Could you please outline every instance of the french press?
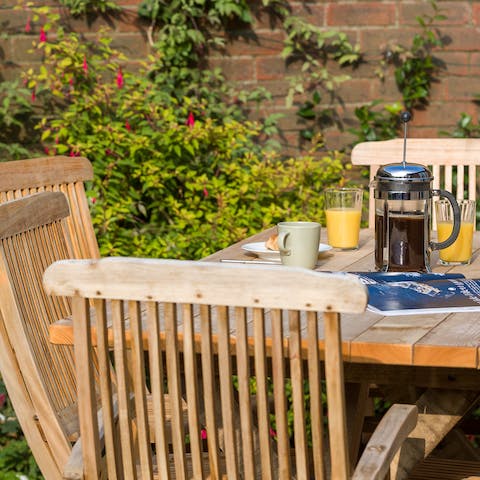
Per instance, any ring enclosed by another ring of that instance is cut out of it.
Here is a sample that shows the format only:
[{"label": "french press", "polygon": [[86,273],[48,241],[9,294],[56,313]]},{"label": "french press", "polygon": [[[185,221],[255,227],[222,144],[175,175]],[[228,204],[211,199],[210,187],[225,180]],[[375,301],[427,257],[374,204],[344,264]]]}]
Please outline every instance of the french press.
[{"label": "french press", "polygon": [[[453,195],[449,192],[444,190],[431,188],[433,177],[428,168],[418,164],[410,164],[406,162],[406,123],[411,119],[410,112],[403,112],[401,118],[405,125],[403,162],[390,164],[379,168],[373,182],[375,203],[375,266],[377,270],[389,272],[407,271],[430,272],[430,255],[431,251],[445,248],[451,245],[457,238],[460,227],[460,214],[459,207]],[[451,235],[445,241],[437,243],[430,240],[432,200],[434,196],[444,197],[451,203],[454,217],[454,223]]]}]

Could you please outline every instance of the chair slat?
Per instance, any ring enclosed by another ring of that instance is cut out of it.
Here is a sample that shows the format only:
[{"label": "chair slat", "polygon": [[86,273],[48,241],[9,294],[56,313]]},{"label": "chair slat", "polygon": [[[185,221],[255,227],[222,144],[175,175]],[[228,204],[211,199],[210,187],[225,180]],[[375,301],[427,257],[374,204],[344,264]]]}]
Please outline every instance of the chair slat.
[{"label": "chair slat", "polygon": [[85,468],[85,473],[88,478],[100,478],[100,444],[98,432],[99,427],[96,414],[90,414],[97,411],[96,405],[95,384],[92,365],[92,350],[90,345],[91,333],[90,329],[89,306],[88,300],[78,297],[73,300],[72,309],[75,316],[86,320],[76,329],[75,338],[75,345],[78,361],[76,365],[77,372],[79,394],[83,398],[87,400],[79,405],[81,419],[84,419],[82,426],[83,439],[82,443],[83,455],[92,457],[96,460],[88,464]]},{"label": "chair slat", "polygon": [[292,394],[294,414],[294,435],[296,466],[296,471],[299,478],[309,478],[308,453],[305,425],[306,421],[304,399],[304,379],[302,366],[301,345],[301,332],[300,315],[298,311],[289,311],[289,348],[290,366],[292,381]]},{"label": "chair slat", "polygon": [[235,424],[233,416],[234,411],[233,396],[233,388],[231,382],[232,372],[229,337],[230,333],[228,308],[223,306],[216,307],[217,312],[218,334],[218,350],[219,376],[223,429],[226,453],[226,457],[227,475],[229,479],[235,479],[239,478],[237,450]]},{"label": "chair slat", "polygon": [[317,312],[307,312],[307,330],[308,352],[308,375],[310,398],[311,433],[312,437],[312,456],[315,479],[321,480],[325,480],[325,468],[323,454],[324,447],[323,432],[323,422],[322,381],[320,367],[319,340]]},{"label": "chair slat", "polygon": [[273,309],[270,311],[272,338],[272,371],[274,394],[275,420],[276,424],[275,435],[277,439],[278,463],[278,475],[279,479],[289,480],[292,478],[291,459],[289,444],[290,444],[288,429],[287,412],[288,408],[285,389],[286,380],[285,367],[285,350],[284,341],[285,337],[282,319],[282,311],[277,309]]},{"label": "chair slat", "polygon": [[[166,480],[170,480],[169,456],[168,445],[165,428],[166,416],[164,399],[165,391],[164,385],[165,377],[162,352],[158,340],[160,336],[158,305],[154,302],[147,302],[147,309],[148,349],[152,399],[153,407],[155,414],[154,419],[154,428],[157,459],[157,466],[159,477]],[[104,345],[104,349],[109,348]]]},{"label": "chair slat", "polygon": [[205,417],[209,459],[209,464],[210,472],[213,478],[220,478],[219,451],[220,451],[217,424],[215,402],[216,382],[214,376],[215,367],[214,366],[212,332],[212,328],[211,307],[206,305],[200,305],[201,339],[201,363],[202,371]]},{"label": "chair slat", "polygon": [[184,335],[183,350],[184,354],[185,376],[186,394],[188,409],[189,431],[189,440],[192,456],[192,471],[195,478],[203,478],[203,463],[202,458],[199,403],[199,391],[198,391],[196,358],[194,336],[194,322],[193,309],[191,304],[184,304],[182,307],[182,320]]},{"label": "chair slat", "polygon": [[325,370],[327,390],[330,449],[336,454],[331,456],[332,467],[332,478],[349,478],[349,465],[348,446],[346,426],[346,415],[342,360],[341,343],[340,320],[338,313],[324,312],[324,319],[325,341]]},{"label": "chair slat", "polygon": [[168,392],[171,400],[172,414],[172,442],[174,455],[175,469],[179,478],[184,478],[186,473],[185,437],[183,425],[183,417],[181,407],[182,391],[180,381],[180,369],[179,350],[177,340],[177,315],[175,305],[167,302],[164,306],[165,323],[166,345],[166,360],[168,380]]},{"label": "chair slat", "polygon": [[135,423],[139,453],[141,476],[142,479],[153,479],[153,470],[152,457],[150,444],[147,400],[146,379],[142,333],[141,309],[139,302],[131,301],[128,304],[128,311],[130,320],[131,340],[131,371],[133,386],[133,390],[135,397]]},{"label": "chair slat", "polygon": [[124,475],[126,478],[137,479],[136,463],[133,456],[133,451],[134,434],[132,430],[132,417],[130,393],[131,391],[131,380],[127,356],[127,347],[125,337],[125,325],[123,320],[125,315],[123,302],[118,300],[113,300],[111,306],[112,324],[114,335],[114,362],[117,375],[118,400],[119,416],[119,427],[120,435],[122,439],[121,448]]},{"label": "chair slat", "polygon": [[254,308],[253,313],[254,340],[255,360],[256,392],[257,408],[257,420],[259,428],[259,440],[261,456],[262,472],[262,478],[268,479],[272,479],[272,460],[270,436],[269,408],[267,386],[267,373],[266,360],[264,310],[260,308]]},{"label": "chair slat", "polygon": [[252,405],[250,387],[250,380],[251,374],[249,366],[248,338],[247,323],[247,313],[245,308],[236,307],[235,312],[236,340],[237,374],[238,376],[238,388],[240,411],[241,437],[241,441],[243,464],[243,474],[244,478],[255,478],[255,473],[254,436],[252,414]]}]

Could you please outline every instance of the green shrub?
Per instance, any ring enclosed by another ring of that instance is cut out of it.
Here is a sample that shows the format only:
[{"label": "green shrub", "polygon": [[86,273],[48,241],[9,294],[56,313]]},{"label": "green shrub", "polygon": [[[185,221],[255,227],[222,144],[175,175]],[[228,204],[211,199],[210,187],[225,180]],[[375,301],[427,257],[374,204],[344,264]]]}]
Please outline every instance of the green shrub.
[{"label": "green shrub", "polygon": [[[208,89],[208,83],[217,81],[209,77],[195,78],[197,95],[188,96],[186,86],[173,94],[164,74],[157,74],[161,58],[154,56],[138,71],[122,71],[122,55],[110,48],[107,37],[94,44],[81,42],[78,36],[59,31],[59,43],[44,43],[37,45],[45,51],[44,66],[37,72],[29,71],[28,84],[49,108],[50,115],[43,118],[39,125],[46,148],[51,153],[87,156],[94,164],[95,180],[89,191],[94,224],[99,234],[101,253],[105,255],[131,255],[178,258],[199,258],[286,218],[321,220],[323,207],[321,192],[324,186],[342,181],[342,154],[331,152],[320,155],[317,151],[306,157],[285,159],[267,146],[265,125],[242,120],[241,107],[226,103],[222,94]],[[179,91],[186,94],[179,98]]]},{"label": "green shrub", "polygon": [[35,480],[43,478],[34,460],[26,441],[23,436],[20,426],[7,395],[4,383],[0,375],[0,480],[17,480],[21,474],[28,476],[29,480]]}]

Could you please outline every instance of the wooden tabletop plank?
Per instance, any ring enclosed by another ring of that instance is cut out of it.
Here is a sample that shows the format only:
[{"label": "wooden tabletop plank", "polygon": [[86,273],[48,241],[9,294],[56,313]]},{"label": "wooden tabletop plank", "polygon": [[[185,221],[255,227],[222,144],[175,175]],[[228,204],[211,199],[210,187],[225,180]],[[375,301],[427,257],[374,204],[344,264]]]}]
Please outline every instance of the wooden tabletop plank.
[{"label": "wooden tabletop plank", "polygon": [[417,342],[414,348],[414,357],[413,362],[415,365],[428,366],[448,362],[448,365],[454,367],[461,367],[478,368],[478,348],[480,336],[480,312],[462,312],[449,315],[440,323]]}]

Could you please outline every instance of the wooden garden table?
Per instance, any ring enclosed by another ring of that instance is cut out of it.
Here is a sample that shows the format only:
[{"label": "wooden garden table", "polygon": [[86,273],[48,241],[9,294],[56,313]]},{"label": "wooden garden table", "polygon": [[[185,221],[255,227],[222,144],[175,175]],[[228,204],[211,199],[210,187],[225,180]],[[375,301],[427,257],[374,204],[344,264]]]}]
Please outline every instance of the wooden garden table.
[{"label": "wooden garden table", "polygon": [[[388,317],[367,311],[359,315],[342,315],[342,332],[347,388],[347,399],[350,405],[353,442],[358,442],[361,425],[361,412],[366,413],[368,386],[380,384],[394,402],[417,403],[420,413],[419,422],[403,452],[397,477],[393,471],[392,478],[404,478],[401,471],[403,466],[407,468],[431,452],[478,400],[480,395],[480,312],[409,315]],[[320,256],[316,271],[342,271],[357,272],[374,270],[374,231],[370,229],[361,229],[359,250],[350,251],[333,250]],[[468,278],[480,278],[480,231],[474,234],[474,250],[472,264],[463,266],[446,267],[438,264],[438,252],[433,252],[431,264],[434,272],[461,272]],[[272,233],[270,229],[213,254],[204,259],[208,261],[221,261],[227,259],[255,261],[255,257],[242,249],[242,245],[252,242],[263,241]],[[469,445],[465,443],[458,448],[468,449]],[[460,443],[464,438],[456,437]]]},{"label": "wooden garden table", "polygon": [[[404,447],[397,477],[393,471],[392,478],[403,479],[402,466],[408,467],[429,454],[480,398],[479,348],[480,344],[480,312],[447,314],[394,316],[385,317],[368,311],[358,315],[343,315],[341,323],[347,388],[347,398],[349,402],[352,440],[351,448],[356,449],[360,440],[363,417],[367,412],[369,387],[373,385],[380,386],[393,402],[418,403],[420,415],[417,428],[411,434],[411,441]],[[361,229],[359,250],[349,251],[332,250],[321,255],[316,269],[320,271],[345,271],[354,272],[374,270],[374,232],[370,229]],[[255,257],[242,249],[242,245],[252,242],[265,241],[274,229],[269,229],[206,257],[203,261],[223,261],[228,260],[255,261]],[[472,263],[466,266],[445,267],[438,265],[435,251],[431,262],[434,272],[460,272],[470,278],[480,278],[480,231],[474,236],[474,251]],[[50,328],[50,338],[53,343],[73,344],[73,330],[69,321],[62,321]]]}]

